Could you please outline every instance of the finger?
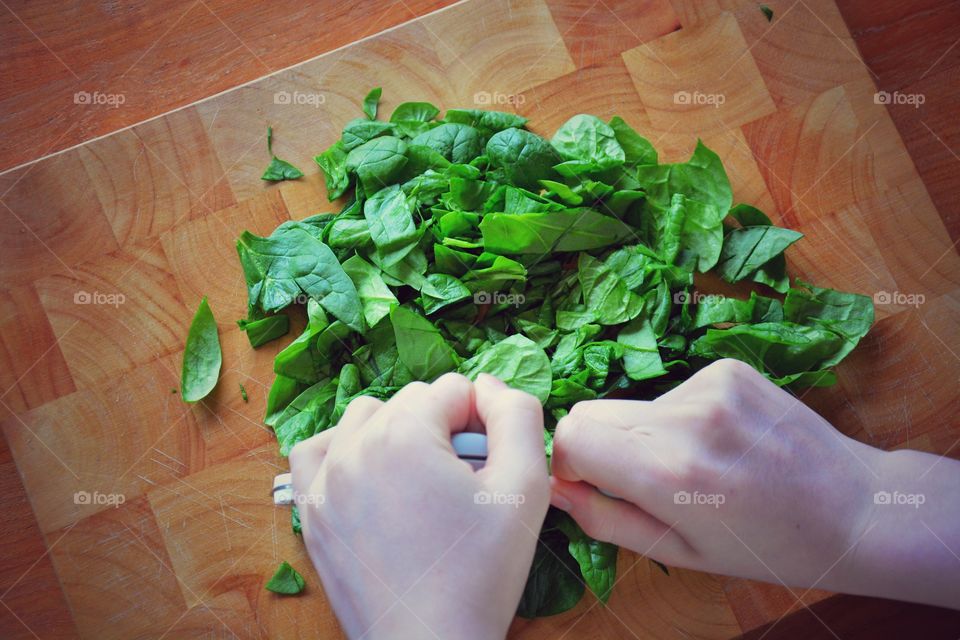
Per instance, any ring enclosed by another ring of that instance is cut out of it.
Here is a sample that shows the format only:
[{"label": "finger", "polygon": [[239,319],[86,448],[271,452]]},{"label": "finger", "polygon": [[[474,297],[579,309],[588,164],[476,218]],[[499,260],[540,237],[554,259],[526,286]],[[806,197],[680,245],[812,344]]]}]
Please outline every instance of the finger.
[{"label": "finger", "polygon": [[605,496],[587,483],[579,482],[573,483],[560,480],[554,477],[551,481],[551,503],[556,507],[568,512],[586,533],[596,539],[616,544],[668,564],[687,564],[693,550],[679,532],[672,528],[673,523],[666,523],[630,503]]},{"label": "finger", "polygon": [[395,417],[402,414],[408,419],[400,422],[421,429],[426,429],[438,436],[439,440],[452,448],[449,444],[452,434],[465,430],[474,419],[474,385],[465,377],[456,373],[446,373],[431,384],[419,383],[411,383],[402,389],[385,404],[387,417]]},{"label": "finger", "polygon": [[[660,510],[666,488],[680,481],[670,464],[673,458],[670,453],[671,439],[658,436],[658,426],[670,424],[671,412],[662,407],[656,408],[650,403],[632,401],[629,408],[617,401],[612,410],[602,400],[588,403],[580,403],[558,423],[554,436],[551,464],[553,476],[569,482],[584,481],[609,493],[626,499],[646,510]],[[616,422],[605,421],[611,410],[633,415],[628,426],[622,417]],[[603,420],[595,420],[598,410]]]},{"label": "finger", "polygon": [[[385,406],[384,402],[376,398],[369,396],[359,396],[349,403],[336,427],[347,429],[361,425],[371,419],[378,410]],[[331,430],[323,432],[326,433]]]},{"label": "finger", "polygon": [[537,476],[546,474],[546,462],[543,435],[543,412],[540,402],[532,395],[510,388],[498,379],[481,373],[475,384],[477,417],[484,423],[487,435],[488,456],[482,474],[500,479],[509,486],[512,482],[514,487],[525,486],[531,475]]},{"label": "finger", "polygon": [[290,452],[289,459],[294,496],[307,494],[315,478],[326,455],[327,443],[319,439],[330,431],[297,443]]}]

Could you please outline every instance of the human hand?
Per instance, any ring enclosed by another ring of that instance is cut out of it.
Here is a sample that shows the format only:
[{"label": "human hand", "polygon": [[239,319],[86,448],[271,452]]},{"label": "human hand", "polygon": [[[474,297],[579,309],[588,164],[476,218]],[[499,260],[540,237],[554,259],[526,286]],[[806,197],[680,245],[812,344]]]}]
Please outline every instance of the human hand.
[{"label": "human hand", "polygon": [[[653,402],[605,400],[578,403],[558,425],[553,446],[553,504],[570,512],[588,534],[635,550],[670,565],[795,585],[856,591],[850,572],[845,570],[851,551],[868,528],[872,513],[874,488],[884,453],[840,434],[820,416],[740,361],[722,360],[707,367]],[[617,500],[601,495],[596,486],[624,499]]]},{"label": "human hand", "polygon": [[[351,402],[338,426],[296,445],[290,455],[292,480],[306,548],[323,581],[326,593],[348,636],[503,638],[516,610],[531,565],[540,527],[547,511],[549,495],[541,405],[533,396],[511,389],[491,376],[481,375],[475,384],[457,374],[446,374],[431,384],[417,382],[406,386],[386,403],[365,396]],[[484,425],[488,438],[487,464],[477,472],[457,458],[450,441],[453,433],[477,429]],[[512,496],[510,500],[476,500],[483,493],[494,496]]]}]

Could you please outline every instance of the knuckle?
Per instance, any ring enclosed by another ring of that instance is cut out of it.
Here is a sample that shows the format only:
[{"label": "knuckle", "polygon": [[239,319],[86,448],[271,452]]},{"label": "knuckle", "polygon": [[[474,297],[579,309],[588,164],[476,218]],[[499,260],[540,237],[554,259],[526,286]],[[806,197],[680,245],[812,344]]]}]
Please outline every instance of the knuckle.
[{"label": "knuckle", "polygon": [[714,430],[718,428],[726,426],[732,423],[734,418],[734,411],[732,407],[720,397],[712,397],[701,405],[698,412],[699,413],[697,421],[701,430]]},{"label": "knuckle", "polygon": [[724,358],[709,365],[703,370],[709,373],[715,379],[724,382],[740,382],[758,375],[755,369],[750,365],[740,360],[731,358]]},{"label": "knuckle", "polygon": [[557,424],[554,434],[554,439],[553,441],[555,450],[574,450],[576,441],[580,436],[583,431],[584,421],[578,414],[572,412],[562,418]]},{"label": "knuckle", "polygon": [[436,385],[442,382],[446,384],[462,386],[472,386],[472,382],[465,376],[456,372],[449,372],[440,376],[433,384]]},{"label": "knuckle", "polygon": [[535,411],[541,411],[541,406],[539,400],[531,394],[515,389],[509,389],[503,393],[504,404],[523,410]]},{"label": "knuckle", "polygon": [[358,396],[351,401],[344,412],[344,416],[354,413],[364,411],[374,411],[378,408],[383,405],[383,402],[371,396]]}]

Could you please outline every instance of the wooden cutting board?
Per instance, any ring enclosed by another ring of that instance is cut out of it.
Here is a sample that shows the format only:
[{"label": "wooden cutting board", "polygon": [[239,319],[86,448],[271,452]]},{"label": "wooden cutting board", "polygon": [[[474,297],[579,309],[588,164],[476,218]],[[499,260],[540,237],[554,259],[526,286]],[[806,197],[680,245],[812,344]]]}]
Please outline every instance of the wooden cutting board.
[{"label": "wooden cutting board", "polygon": [[[311,159],[335,140],[371,86],[383,86],[385,114],[403,100],[429,100],[442,108],[483,106],[522,112],[535,130],[548,134],[575,112],[622,116],[656,144],[665,162],[686,159],[699,136],[723,157],[738,200],[754,204],[808,237],[787,252],[791,273],[819,284],[877,296],[877,326],[838,371],[840,384],[802,397],[846,433],[883,448],[907,447],[957,455],[960,363],[960,261],[833,2],[771,1],[772,23],[753,1],[469,0],[194,105],[0,176],[0,244],[0,368],[2,427],[9,449],[0,450],[4,478],[20,473],[28,500],[7,514],[12,523],[29,522],[32,507],[39,531],[9,525],[2,543],[7,565],[41,554],[39,568],[26,562],[0,601],[49,611],[31,626],[41,638],[57,635],[42,625],[66,618],[87,638],[338,637],[339,629],[298,539],[290,533],[288,511],[271,506],[271,477],[287,468],[261,418],[278,342],[253,351],[233,322],[245,312],[245,288],[233,244],[244,228],[265,235],[279,223],[328,209],[323,182]],[[638,555],[621,553],[619,581],[606,608],[588,596],[570,613],[513,626],[517,638],[730,638],[831,595],[674,569],[668,578]],[[206,294],[220,324],[225,369],[216,392],[199,406],[185,406],[176,395],[182,348],[193,309]],[[304,572],[310,588],[302,598],[279,598],[263,590],[263,582],[283,558]],[[307,171],[303,180],[270,186],[258,179],[267,162],[266,126],[274,126],[276,153]],[[14,617],[4,614],[0,637],[33,637]],[[4,493],[20,489],[5,478]]]}]

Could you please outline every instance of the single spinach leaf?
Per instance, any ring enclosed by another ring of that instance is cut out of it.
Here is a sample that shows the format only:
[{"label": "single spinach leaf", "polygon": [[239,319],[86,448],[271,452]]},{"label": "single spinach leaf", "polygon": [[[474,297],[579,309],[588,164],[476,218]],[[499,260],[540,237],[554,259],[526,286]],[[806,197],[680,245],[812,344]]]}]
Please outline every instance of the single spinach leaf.
[{"label": "single spinach leaf", "polygon": [[518,334],[506,338],[461,364],[459,371],[470,379],[475,379],[479,373],[486,373],[495,377],[512,387],[534,395],[542,403],[546,402],[551,390],[552,376],[549,359],[543,349],[527,337]]},{"label": "single spinach leaf", "polygon": [[238,321],[238,325],[242,331],[246,333],[250,345],[255,348],[284,335],[289,331],[289,317],[283,314],[278,314],[273,316],[252,320],[242,319]]},{"label": "single spinach leaf", "polygon": [[375,120],[377,116],[378,105],[382,94],[382,89],[380,86],[375,88],[371,89],[364,99],[363,104],[363,111],[370,120]]},{"label": "single spinach leaf", "polygon": [[593,311],[594,316],[599,323],[605,325],[621,324],[630,321],[642,312],[644,305],[644,300],[630,289],[613,269],[586,253],[581,253],[578,262],[578,274],[586,306]]},{"label": "single spinach leaf", "polygon": [[407,143],[401,139],[394,136],[383,135],[368,141],[349,151],[344,160],[345,169],[356,173],[365,193],[372,194],[387,186],[391,185],[401,176],[401,172],[407,163]]},{"label": "single spinach leaf", "polygon": [[476,129],[468,125],[456,123],[444,123],[420,134],[411,140],[411,145],[420,145],[429,147],[439,153],[448,160],[455,163],[465,163],[480,155],[483,149],[483,142],[480,132]]},{"label": "single spinach leaf", "polygon": [[396,107],[390,118],[391,122],[417,121],[426,122],[433,120],[439,114],[439,110],[432,104],[425,102],[405,102]]},{"label": "single spinach leaf", "polygon": [[658,161],[657,151],[649,141],[641,136],[617,115],[610,119],[609,125],[614,132],[617,140],[624,152],[624,160],[626,165],[631,166],[642,165],[656,165]]},{"label": "single spinach leaf", "polygon": [[363,310],[364,319],[368,327],[374,326],[383,318],[389,314],[391,308],[399,303],[396,297],[383,280],[380,270],[366,261],[357,254],[344,261],[342,265],[344,270],[356,286]]},{"label": "single spinach leaf", "polygon": [[602,603],[607,603],[616,579],[618,547],[610,543],[595,540],[586,535],[582,530],[570,517],[560,521],[558,526],[566,535],[569,541],[568,551],[577,561],[582,575],[587,585]]},{"label": "single spinach leaf", "polygon": [[457,358],[455,352],[432,323],[415,312],[399,305],[391,311],[390,316],[395,335],[399,359],[417,380],[431,381],[442,374],[457,369]]},{"label": "single spinach leaf", "polygon": [[559,128],[550,142],[563,159],[583,162],[592,164],[601,170],[625,164],[625,153],[617,139],[614,129],[595,116],[584,114],[579,114],[572,117]]},{"label": "single spinach leaf", "polygon": [[364,203],[364,216],[369,226],[370,236],[377,249],[383,264],[389,266],[397,263],[417,246],[419,235],[413,216],[416,207],[414,199],[406,195],[397,184],[377,192]]},{"label": "single spinach leaf", "polygon": [[624,348],[622,357],[624,373],[630,378],[639,381],[657,377],[667,374],[660,355],[656,336],[650,321],[644,318],[638,318],[623,327],[617,336],[617,340]]},{"label": "single spinach leaf", "polygon": [[553,167],[560,159],[552,145],[540,136],[523,129],[509,128],[494,134],[487,143],[485,151],[492,165],[500,169],[505,179],[518,186],[529,189],[536,189],[539,180],[552,178],[555,174]]},{"label": "single spinach leaf", "polygon": [[637,178],[646,195],[649,204],[665,208],[670,206],[673,195],[679,193],[690,199],[713,206],[725,215],[732,205],[732,190],[727,176],[719,156],[698,140],[696,149],[688,162],[675,164],[641,165],[637,166]]},{"label": "single spinach leaf", "polygon": [[280,159],[273,155],[272,148],[272,142],[273,136],[272,131],[272,127],[268,127],[268,151],[273,158],[261,177],[262,180],[269,181],[276,181],[291,180],[299,178],[303,176],[302,171],[290,163]]},{"label": "single spinach leaf", "polygon": [[615,218],[585,208],[543,213],[511,214],[489,213],[483,217],[479,226],[482,234],[485,250],[502,254],[547,254],[553,251],[580,251],[600,248],[619,243],[636,235],[635,230]]},{"label": "single spinach leaf", "polygon": [[783,253],[786,248],[801,238],[804,234],[788,229],[768,225],[746,227],[732,230],[725,236],[717,270],[721,277],[729,282],[737,282],[751,276],[761,267]]},{"label": "single spinach leaf", "polygon": [[346,163],[347,155],[347,150],[342,141],[338,140],[325,151],[313,159],[322,170],[328,194],[328,200],[332,201],[342,196],[349,187],[349,177]]},{"label": "single spinach leaf", "polygon": [[302,222],[279,228],[266,239],[244,231],[236,245],[247,282],[249,306],[265,313],[277,311],[294,302],[302,292],[317,301],[321,306],[349,326],[358,331],[362,329],[361,303],[356,288],[329,247],[321,241]]},{"label": "single spinach leaf", "polygon": [[303,577],[287,562],[283,561],[274,574],[267,583],[265,588],[272,592],[284,595],[293,595],[298,594],[303,591],[305,584]]},{"label": "single spinach leaf", "polygon": [[196,402],[207,396],[217,384],[222,361],[222,356],[215,319],[205,297],[204,296],[195,314],[188,333],[183,359],[181,379],[181,398],[187,402]]}]

